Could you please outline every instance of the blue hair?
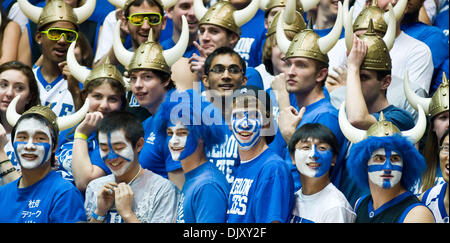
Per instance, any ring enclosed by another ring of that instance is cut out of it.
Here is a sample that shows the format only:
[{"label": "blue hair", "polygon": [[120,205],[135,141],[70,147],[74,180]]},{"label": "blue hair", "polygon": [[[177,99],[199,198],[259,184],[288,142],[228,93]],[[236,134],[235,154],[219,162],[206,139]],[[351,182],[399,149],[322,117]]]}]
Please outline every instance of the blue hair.
[{"label": "blue hair", "polygon": [[184,91],[175,91],[168,93],[165,99],[161,104],[153,120],[153,126],[155,127],[157,134],[162,137],[168,137],[166,132],[169,122],[174,124],[180,121],[184,125],[188,128],[189,132],[193,135],[196,140],[201,138],[204,142],[205,154],[209,151],[216,145],[222,144],[225,140],[225,135],[220,127],[221,124],[225,124],[220,111],[211,103],[204,100],[199,93],[191,89]]},{"label": "blue hair", "polygon": [[403,163],[403,167],[401,181],[401,185],[405,187],[408,190],[412,191],[415,184],[420,182],[422,173],[426,168],[425,159],[408,139],[398,134],[394,134],[393,136],[385,137],[378,137],[372,136],[358,143],[352,145],[349,156],[347,160],[347,167],[350,175],[362,189],[369,189],[368,178],[368,162],[370,159],[373,152],[380,148],[388,149],[396,152],[402,157]]}]

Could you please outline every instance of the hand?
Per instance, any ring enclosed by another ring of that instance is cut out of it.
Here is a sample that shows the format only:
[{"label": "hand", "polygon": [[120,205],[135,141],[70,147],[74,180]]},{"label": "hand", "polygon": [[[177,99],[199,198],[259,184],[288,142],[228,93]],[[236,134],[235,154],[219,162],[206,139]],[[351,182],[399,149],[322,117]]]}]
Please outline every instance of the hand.
[{"label": "hand", "polygon": [[286,89],[286,75],[283,73],[280,74],[275,76],[272,82],[271,81],[271,86],[272,90],[276,91],[277,93],[280,92],[287,92]]},{"label": "hand", "polygon": [[121,215],[121,217],[125,220],[134,214],[132,210],[132,205],[134,197],[134,192],[133,192],[131,187],[126,183],[123,182],[118,184],[118,186],[114,189],[115,199],[115,204],[117,212]]},{"label": "hand", "polygon": [[127,20],[124,14],[124,10],[120,9],[117,9],[115,13],[116,15],[116,19],[118,20],[122,20],[120,28],[120,36],[122,40],[126,40],[125,39],[129,33],[129,32],[126,20]]},{"label": "hand", "polygon": [[96,213],[100,216],[104,216],[110,210],[114,203],[115,199],[115,188],[117,188],[117,183],[113,182],[108,182],[102,187],[98,190],[97,203],[97,211]]},{"label": "hand", "polygon": [[190,68],[191,72],[196,73],[197,73],[197,77],[199,81],[200,80],[204,73],[204,66],[207,55],[205,49],[202,48],[198,43],[194,41],[193,44],[199,51],[200,56],[195,53],[189,58],[188,63],[190,64]]},{"label": "hand", "polygon": [[287,144],[289,142],[291,138],[298,126],[305,112],[305,107],[302,107],[299,112],[298,112],[294,107],[290,106],[280,110],[278,118],[278,126],[283,137]]},{"label": "hand", "polygon": [[94,131],[95,131],[97,125],[99,121],[103,118],[103,114],[101,112],[95,111],[97,112],[87,113],[83,121],[77,126],[76,131],[77,132],[85,134],[87,136],[88,136]]},{"label": "hand", "polygon": [[342,65],[338,67],[333,67],[333,71],[336,73],[330,72],[328,72],[328,75],[326,81],[326,86],[329,92],[330,93],[337,88],[341,87],[346,85],[347,75],[347,68],[343,65]]},{"label": "hand", "polygon": [[347,61],[347,65],[350,70],[350,68],[355,69],[359,69],[366,55],[367,49],[367,44],[362,40],[355,34],[354,35],[353,46],[348,56]]}]

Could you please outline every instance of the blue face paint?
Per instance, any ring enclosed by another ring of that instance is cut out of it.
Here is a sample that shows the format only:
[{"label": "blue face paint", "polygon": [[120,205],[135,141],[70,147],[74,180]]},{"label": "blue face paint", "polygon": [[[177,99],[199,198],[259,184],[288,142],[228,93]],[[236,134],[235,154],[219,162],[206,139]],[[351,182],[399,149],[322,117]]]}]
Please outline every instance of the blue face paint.
[{"label": "blue face paint", "polygon": [[132,158],[128,158],[128,156],[122,156],[119,154],[115,153],[115,152],[112,146],[111,137],[111,133],[108,133],[107,136],[107,142],[109,149],[109,153],[106,154],[102,153],[100,154],[103,154],[102,159],[104,161],[109,160],[113,160],[119,158],[121,158],[128,162],[131,162],[132,160]]},{"label": "blue face paint", "polygon": [[[13,147],[15,152],[16,157],[18,161],[21,166],[27,169],[30,169],[35,168],[41,165],[49,159],[50,150],[51,146],[49,143],[37,143],[21,142],[17,141],[13,143]],[[36,159],[32,161],[28,161],[22,160],[21,155],[25,154],[25,153],[29,154],[33,154],[37,156]],[[34,146],[34,150],[25,151],[26,146]]]},{"label": "blue face paint", "polygon": [[[331,149],[326,150],[322,151],[318,150],[316,145],[312,143],[312,146],[308,149],[296,149],[295,154],[295,163],[297,168],[300,173],[306,176],[311,177],[320,177],[327,173],[331,167],[333,160],[333,154]],[[318,164],[318,167],[312,168],[307,165],[313,163]]]},{"label": "blue face paint", "polygon": [[[232,131],[241,149],[246,151],[252,148],[258,143],[261,138],[262,122],[261,117],[262,117],[259,111],[238,111],[232,113],[231,121]],[[249,134],[248,137],[241,136],[244,134]]]},{"label": "blue face paint", "polygon": [[[391,188],[399,182],[401,178],[403,167],[403,162],[401,159],[397,161],[392,162],[391,158],[394,154],[397,155],[395,152],[382,148],[375,150],[372,157],[368,163],[368,167],[369,179],[375,184],[385,189]],[[385,161],[380,161],[379,157],[385,155]]]}]

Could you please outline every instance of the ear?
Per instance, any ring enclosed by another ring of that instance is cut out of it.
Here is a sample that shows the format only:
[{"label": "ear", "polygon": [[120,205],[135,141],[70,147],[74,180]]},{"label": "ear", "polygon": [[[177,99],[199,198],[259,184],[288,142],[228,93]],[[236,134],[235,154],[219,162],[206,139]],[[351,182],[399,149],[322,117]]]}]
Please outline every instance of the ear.
[{"label": "ear", "polygon": [[316,80],[317,82],[321,82],[324,81],[325,83],[325,80],[328,74],[328,69],[326,68],[322,68],[316,75]]},{"label": "ear", "polygon": [[336,160],[337,156],[335,155],[333,155],[333,160],[332,158],[331,166],[335,166],[336,162]]},{"label": "ear", "polygon": [[167,17],[165,14],[162,18],[161,25],[161,29],[164,30],[166,26],[167,18]]},{"label": "ear", "polygon": [[34,37],[36,42],[40,45],[42,44],[42,33],[41,33],[38,31],[37,30]]},{"label": "ear", "polygon": [[136,144],[136,151],[139,153],[142,149],[145,143],[145,141],[143,137],[140,137]]},{"label": "ear", "polygon": [[383,90],[387,90],[390,84],[392,79],[391,75],[386,75],[381,81],[381,89]]},{"label": "ear", "polygon": [[294,155],[290,153],[290,157],[293,165],[297,165],[295,163],[295,159]]},{"label": "ear", "polygon": [[235,33],[232,33],[232,34],[228,36],[228,39],[231,46],[234,47],[239,40],[240,37]]},{"label": "ear", "polygon": [[248,79],[245,75],[244,73],[241,86],[243,87],[246,86]]},{"label": "ear", "polygon": [[201,80],[205,88],[209,89],[210,87],[208,80],[208,76],[204,74],[204,76],[203,74]]}]

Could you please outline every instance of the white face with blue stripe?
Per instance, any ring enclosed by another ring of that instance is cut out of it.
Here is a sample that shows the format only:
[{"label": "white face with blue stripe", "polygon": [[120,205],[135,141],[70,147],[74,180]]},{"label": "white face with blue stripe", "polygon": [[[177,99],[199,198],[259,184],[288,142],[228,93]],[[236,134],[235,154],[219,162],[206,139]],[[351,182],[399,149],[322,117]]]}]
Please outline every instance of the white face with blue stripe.
[{"label": "white face with blue stripe", "polygon": [[231,125],[232,131],[238,143],[241,150],[247,151],[254,147],[261,139],[262,121],[262,116],[260,111],[258,110],[234,109],[232,113],[231,120]]},{"label": "white face with blue stripe", "polygon": [[400,155],[394,151],[383,149],[385,148],[379,148],[372,153],[372,157],[368,162],[368,172],[369,180],[374,184],[384,189],[389,189],[395,186],[401,179],[403,167],[403,161]]},{"label": "white face with blue stripe", "polygon": [[122,130],[117,130],[110,133],[106,133],[100,132],[98,135],[98,139],[100,147],[100,155],[104,162],[109,167],[113,174],[117,176],[123,175],[131,164],[135,159],[134,151],[130,141],[127,140]]},{"label": "white face with blue stripe", "polygon": [[34,118],[31,118],[23,120],[18,124],[16,128],[13,147],[16,155],[17,160],[24,169],[33,169],[38,167],[50,159],[52,146],[50,130],[44,123]]}]

